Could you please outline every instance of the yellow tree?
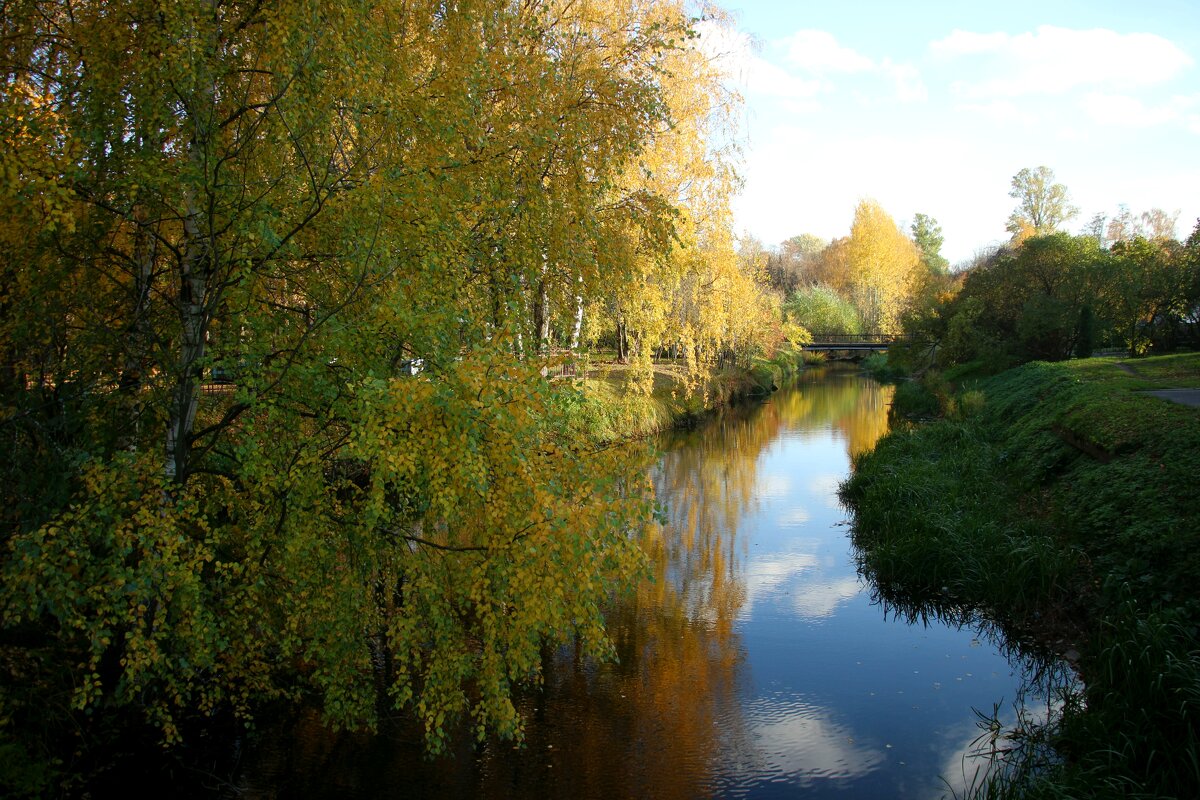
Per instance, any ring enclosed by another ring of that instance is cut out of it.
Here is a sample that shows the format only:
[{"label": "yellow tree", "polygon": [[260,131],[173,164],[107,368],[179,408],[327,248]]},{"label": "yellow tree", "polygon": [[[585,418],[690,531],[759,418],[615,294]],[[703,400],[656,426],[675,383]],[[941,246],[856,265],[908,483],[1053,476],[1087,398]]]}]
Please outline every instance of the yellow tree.
[{"label": "yellow tree", "polygon": [[900,318],[917,286],[920,275],[920,253],[913,243],[879,204],[872,200],[862,200],[856,209],[847,249],[851,297],[859,311],[867,330],[889,333],[897,332],[900,327]]},{"label": "yellow tree", "polygon": [[[679,5],[595,1],[288,0],[282,3],[28,0],[6,13],[0,105],[5,111],[4,243],[3,266],[0,331],[18,369],[1,385],[13,465],[39,465],[24,482],[5,486],[0,623],[42,648],[34,660],[74,667],[22,685],[23,711],[0,717],[30,719],[39,696],[67,695],[77,722],[105,709],[132,710],[175,741],[181,720],[228,710],[247,717],[261,701],[305,695],[317,698],[334,724],[371,725],[381,704],[413,710],[437,746],[456,718],[469,717],[477,734],[520,732],[512,690],[539,677],[541,644],[576,637],[590,655],[608,654],[600,604],[636,574],[642,561],[632,536],[650,512],[636,451],[594,451],[560,412],[572,400],[519,357],[551,322],[635,275],[638,287],[674,285],[657,271],[679,253],[672,241],[673,203],[696,202],[681,173],[672,193],[635,182],[640,159],[674,137],[663,63],[684,52],[688,21]],[[236,384],[210,392],[214,369]],[[638,312],[651,330],[652,293]]]},{"label": "yellow tree", "polygon": [[[612,207],[646,220],[655,207],[667,208],[669,227],[619,226],[610,252],[618,254],[621,263],[612,264],[607,308],[612,317],[619,358],[632,362],[632,385],[649,392],[652,352],[663,347],[685,357],[690,386],[701,386],[713,368],[730,357],[744,358],[772,348],[781,338],[779,313],[765,288],[766,277],[761,264],[747,264],[737,257],[729,203],[737,183],[733,168],[732,119],[741,99],[723,88],[723,75],[690,35],[661,59],[661,77],[667,118],[622,184],[620,200]],[[660,14],[681,15],[681,5],[660,4]],[[720,25],[729,23],[710,9],[705,24]]]}]

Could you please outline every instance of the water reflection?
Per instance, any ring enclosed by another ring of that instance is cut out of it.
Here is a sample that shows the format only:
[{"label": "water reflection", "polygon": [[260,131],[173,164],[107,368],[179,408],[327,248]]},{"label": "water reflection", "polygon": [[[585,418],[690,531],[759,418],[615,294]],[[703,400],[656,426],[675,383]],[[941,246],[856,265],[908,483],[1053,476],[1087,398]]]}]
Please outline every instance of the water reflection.
[{"label": "water reflection", "polygon": [[493,740],[477,748],[465,737],[455,757],[428,761],[420,758],[419,735],[400,723],[380,736],[332,736],[307,718],[252,756],[239,790],[241,796],[460,797],[941,797],[942,775],[962,774],[961,763],[978,734],[972,709],[1013,701],[1032,667],[960,619],[880,597],[859,575],[836,491],[855,454],[871,447],[886,430],[891,389],[847,371],[807,372],[797,387],[779,392],[762,406],[732,410],[693,431],[667,437],[652,479],[663,510],[662,524],[645,534],[652,575],[631,600],[610,611],[609,624],[620,662],[596,665],[568,649],[547,654],[546,685],[519,698],[527,724],[524,748]]},{"label": "water reflection", "polygon": [[[1060,759],[1043,734],[1053,728],[1062,715],[1067,698],[1079,696],[1083,686],[1072,664],[961,604],[905,592],[902,586],[872,584],[871,602],[882,610],[883,616],[913,626],[938,626],[961,631],[972,636],[970,646],[1002,654],[1021,677],[1011,697],[998,699],[991,707],[974,707],[975,720],[966,720],[941,732],[948,753],[940,771],[950,797],[971,797],[991,780],[1002,775],[1015,764],[1024,769],[1041,769]],[[972,677],[970,673],[954,677],[957,682]],[[857,554],[861,566],[862,554]]]}]

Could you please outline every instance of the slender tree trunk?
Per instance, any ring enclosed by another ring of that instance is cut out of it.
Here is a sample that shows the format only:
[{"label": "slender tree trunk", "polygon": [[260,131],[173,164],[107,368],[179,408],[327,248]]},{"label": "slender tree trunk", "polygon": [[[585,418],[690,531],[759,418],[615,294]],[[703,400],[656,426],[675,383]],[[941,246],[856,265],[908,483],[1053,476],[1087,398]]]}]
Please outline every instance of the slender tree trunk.
[{"label": "slender tree trunk", "polygon": [[544,276],[538,283],[534,306],[534,326],[537,339],[537,347],[539,351],[545,351],[549,348],[550,325],[550,313],[548,292]]},{"label": "slender tree trunk", "polygon": [[584,315],[583,282],[582,274],[577,277],[577,293],[575,296],[575,311],[573,328],[571,342],[571,348],[573,351],[578,349],[580,341],[581,331]]},{"label": "slender tree trunk", "polygon": [[189,199],[189,208],[184,224],[187,241],[180,269],[181,286],[178,307],[182,331],[182,336],[167,433],[165,469],[167,476],[182,482],[186,479],[189,463],[191,439],[198,403],[201,360],[204,356],[209,319],[206,301],[211,257],[207,240],[201,232],[200,214],[195,208],[194,199]]},{"label": "slender tree trunk", "polygon": [[[192,186],[184,189],[184,241],[179,266],[179,296],[177,309],[182,333],[176,370],[176,381],[170,406],[166,439],[164,471],[167,477],[183,483],[188,477],[193,432],[199,397],[200,369],[205,353],[211,306],[208,289],[215,265],[209,218],[200,204],[202,198]],[[215,86],[207,82],[199,92],[198,101],[188,118],[192,128],[189,146],[190,168],[202,191],[208,186],[208,158],[211,145],[211,116],[215,100]]]},{"label": "slender tree trunk", "polygon": [[141,414],[140,392],[148,354],[151,335],[149,315],[152,283],[158,255],[158,241],[150,227],[150,221],[144,204],[140,204],[134,209],[135,231],[133,296],[130,322],[127,331],[124,360],[119,385],[125,415],[124,428],[119,443],[119,448],[131,451],[137,449],[139,421]]}]

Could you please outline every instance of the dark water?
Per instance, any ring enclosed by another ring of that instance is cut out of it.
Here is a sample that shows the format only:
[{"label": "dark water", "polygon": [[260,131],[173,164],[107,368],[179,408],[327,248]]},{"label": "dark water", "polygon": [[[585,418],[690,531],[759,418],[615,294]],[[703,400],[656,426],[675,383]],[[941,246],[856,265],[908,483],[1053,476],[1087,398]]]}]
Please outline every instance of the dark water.
[{"label": "dark water", "polygon": [[796,387],[778,392],[764,405],[732,412],[695,431],[668,439],[654,479],[668,522],[647,541],[656,578],[640,587],[636,599],[613,612],[610,623],[620,663],[595,666],[566,651],[554,656],[544,688],[520,699],[527,721],[525,746],[493,742],[432,761],[422,759],[418,735],[398,729],[375,736],[329,734],[307,715],[248,755],[237,795],[245,797],[692,797],[936,798],[969,784],[977,768],[978,710],[1007,720],[1043,718],[1049,704],[1034,675],[1041,668],[978,629],[896,615],[879,603],[857,573],[846,518],[835,492],[854,454],[868,448],[886,431],[891,389],[847,371],[809,372]]}]

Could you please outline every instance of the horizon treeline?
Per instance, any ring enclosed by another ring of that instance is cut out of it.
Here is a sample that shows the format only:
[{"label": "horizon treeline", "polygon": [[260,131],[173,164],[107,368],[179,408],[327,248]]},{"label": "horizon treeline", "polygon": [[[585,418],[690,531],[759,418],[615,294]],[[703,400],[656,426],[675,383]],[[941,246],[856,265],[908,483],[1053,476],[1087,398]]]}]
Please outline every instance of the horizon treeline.
[{"label": "horizon treeline", "polygon": [[[944,236],[936,220],[918,212],[906,235],[875,201],[863,200],[856,210],[849,235],[827,242],[809,233],[793,237],[769,250],[751,237],[743,237],[742,249],[764,263],[771,287],[783,296],[782,309],[787,319],[813,333],[903,333],[920,343],[927,365],[934,356],[948,364],[978,362],[992,372],[1025,360],[1059,360],[1114,348],[1138,355],[1200,345],[1200,221],[1184,242],[1176,238],[1178,215],[1155,208],[1137,215],[1124,205],[1111,217],[1097,213],[1076,236],[1059,229],[1078,214],[1064,185],[1055,182],[1053,170],[1043,166],[1016,173],[1009,194],[1018,202],[1006,225],[1013,237],[1006,243],[986,248],[952,270],[940,251]],[[916,358],[901,346],[896,354],[902,361]]]}]

